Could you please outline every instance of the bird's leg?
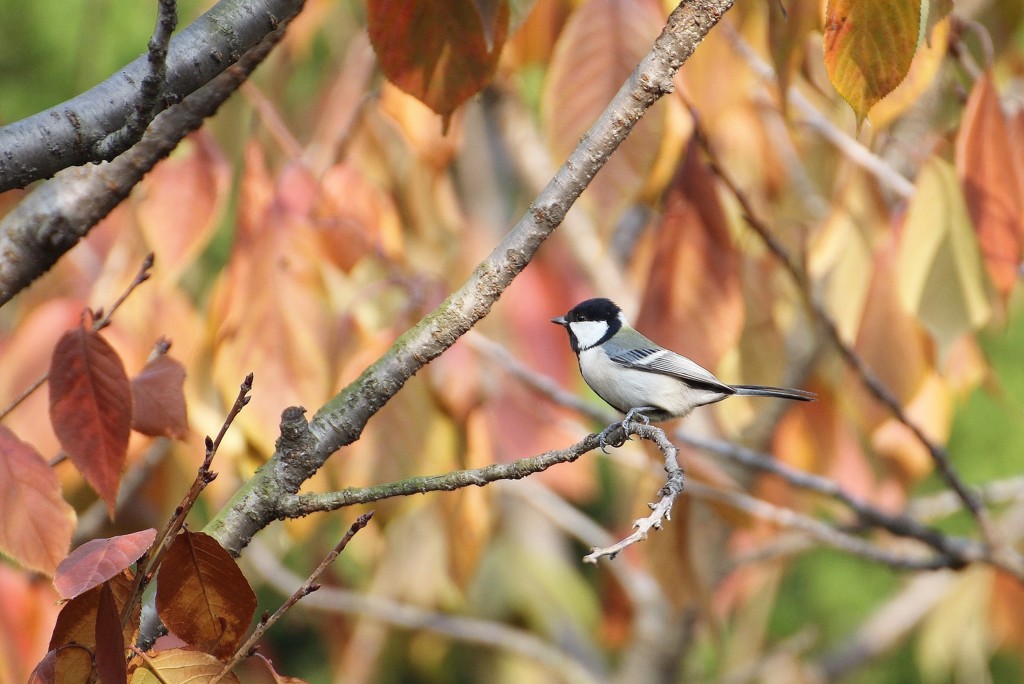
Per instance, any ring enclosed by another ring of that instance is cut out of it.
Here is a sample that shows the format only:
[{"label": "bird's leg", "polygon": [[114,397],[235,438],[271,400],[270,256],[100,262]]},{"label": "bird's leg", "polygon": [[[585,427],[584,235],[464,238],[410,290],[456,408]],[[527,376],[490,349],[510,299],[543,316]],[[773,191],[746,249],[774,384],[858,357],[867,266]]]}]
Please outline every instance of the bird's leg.
[{"label": "bird's leg", "polygon": [[[610,425],[603,430],[599,435],[599,444],[603,452],[607,453],[606,447],[608,443],[607,439],[610,434],[620,427],[625,430],[627,424],[635,420],[634,416],[638,416],[641,422],[645,425],[650,424],[650,419],[642,412],[655,410],[655,407],[645,406],[631,408],[626,414],[625,418],[621,421]],[[612,446],[621,446],[623,442]],[[626,438],[628,440],[629,436],[627,431]]]}]

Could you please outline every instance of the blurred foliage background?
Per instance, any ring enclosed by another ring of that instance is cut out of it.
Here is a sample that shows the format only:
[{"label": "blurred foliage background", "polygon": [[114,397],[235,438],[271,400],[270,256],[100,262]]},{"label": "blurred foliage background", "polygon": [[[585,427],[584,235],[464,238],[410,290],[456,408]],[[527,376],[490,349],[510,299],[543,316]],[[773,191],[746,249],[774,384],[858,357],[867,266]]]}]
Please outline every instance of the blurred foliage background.
[{"label": "blurred foliage background", "polygon": [[[729,382],[801,385],[821,395],[812,408],[737,399],[698,411],[682,429],[767,451],[783,463],[820,475],[889,512],[907,511],[948,533],[977,537],[976,523],[956,506],[923,447],[863,390],[802,304],[802,293],[745,223],[740,208],[693,141],[693,108],[723,171],[736,181],[808,279],[847,342],[879,375],[931,438],[947,445],[962,479],[991,493],[994,516],[1017,549],[1024,534],[1022,321],[1019,286],[997,284],[992,268],[1020,266],[1021,206],[1015,207],[1016,247],[994,252],[974,238],[981,220],[963,196],[980,175],[993,127],[967,103],[985,73],[1002,99],[1006,136],[993,144],[1016,175],[1002,179],[1011,195],[1024,187],[1023,8],[1017,0],[964,1],[932,29],[904,86],[877,106],[858,135],[854,115],[832,88],[822,64],[821,2],[790,0],[781,24],[774,2],[738,2],[681,71],[677,90],[647,116],[483,324],[420,374],[372,420],[361,440],[335,455],[307,489],[327,491],[507,461],[567,445],[599,426],[523,384],[505,356],[600,405],[581,381],[562,332],[547,321],[589,295],[615,298],[649,336],[692,357]],[[280,411],[292,403],[316,410],[463,280],[517,218],[658,34],[670,6],[641,0],[538,0],[513,6],[513,29],[490,87],[456,111],[444,136],[439,116],[383,79],[367,39],[365,3],[309,0],[281,46],[222,111],[160,166],[58,266],[0,314],[0,402],[5,404],[46,368],[53,342],[89,306],[109,305],[150,250],[156,253],[155,277],[128,300],[105,334],[134,372],[162,334],[186,368],[191,440],[172,444],[134,435],[130,463],[162,450],[157,466],[115,521],[91,532],[99,537],[163,524],[202,460],[202,437],[216,432],[244,374],[255,371],[254,399],[229,435],[214,467],[221,472],[192,515],[197,530],[273,450]],[[655,453],[631,444],[518,482],[379,503],[376,516],[328,573],[325,589],[293,609],[262,647],[279,671],[315,682],[723,681],[1008,682],[1024,680],[1024,586],[1009,574],[981,564],[957,571],[913,572],[841,551],[804,527],[742,509],[727,497],[741,492],[899,555],[910,543],[867,528],[835,501],[690,447],[680,457],[691,481],[729,496],[684,494],[666,528],[611,562],[589,567],[579,560],[591,546],[624,536],[663,482]],[[154,20],[154,4],[116,0],[0,0],[0,124],[18,120],[86,90],[144,51]],[[264,608],[272,611],[334,544],[359,510],[278,523],[262,533],[240,561]],[[0,681],[21,681],[45,651],[55,609],[49,583],[4,562]],[[60,450],[45,420],[46,397],[37,394],[4,421],[46,456]],[[96,498],[72,469],[60,466],[65,495],[82,513]],[[213,3],[185,2],[179,7],[183,26]],[[859,160],[866,152],[892,175],[874,173]],[[807,105],[780,96],[780,80]],[[5,212],[22,194],[0,196]]]}]

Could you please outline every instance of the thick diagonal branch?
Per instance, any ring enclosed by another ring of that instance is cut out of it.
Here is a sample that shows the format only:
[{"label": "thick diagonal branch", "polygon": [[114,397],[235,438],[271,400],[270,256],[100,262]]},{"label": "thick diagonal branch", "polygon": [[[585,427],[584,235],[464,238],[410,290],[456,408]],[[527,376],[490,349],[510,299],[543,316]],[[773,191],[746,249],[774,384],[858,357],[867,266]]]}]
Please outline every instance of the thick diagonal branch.
[{"label": "thick diagonal branch", "polygon": [[555,230],[579,195],[644,113],[663,95],[672,91],[672,77],[732,4],[732,0],[685,0],[675,9],[654,45],[553,178],[539,194],[527,212],[489,256],[479,264],[465,284],[396,341],[389,351],[365,371],[360,377],[318,411],[308,426],[316,446],[310,453],[284,461],[280,450],[238,493],[207,529],[224,547],[238,553],[258,531],[278,517],[277,501],[297,492],[281,483],[303,481],[314,473],[332,453],[358,439],[368,420],[391,399],[418,370],[442,353],[486,315],[511,281],[526,267],[546,238]]}]

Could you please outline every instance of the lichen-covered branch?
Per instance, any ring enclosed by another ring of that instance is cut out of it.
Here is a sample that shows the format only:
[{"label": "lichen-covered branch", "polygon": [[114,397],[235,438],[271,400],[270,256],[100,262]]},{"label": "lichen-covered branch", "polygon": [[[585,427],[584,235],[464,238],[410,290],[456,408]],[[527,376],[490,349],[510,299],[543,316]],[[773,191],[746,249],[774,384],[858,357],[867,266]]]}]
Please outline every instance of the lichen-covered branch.
[{"label": "lichen-covered branch", "polygon": [[638,121],[659,98],[673,90],[672,77],[732,4],[732,0],[685,0],[673,11],[661,35],[554,177],[538,195],[527,212],[488,257],[478,265],[465,284],[397,340],[389,350],[350,385],[319,410],[308,426],[317,446],[309,453],[284,463],[280,450],[237,494],[205,530],[226,548],[238,554],[256,532],[278,518],[281,495],[297,493],[281,487],[282,476],[291,482],[307,480],[337,449],[358,439],[368,420],[400,390],[409,378],[442,353],[486,315],[508,285],[527,266],[543,242],[554,231],[583,190]]}]

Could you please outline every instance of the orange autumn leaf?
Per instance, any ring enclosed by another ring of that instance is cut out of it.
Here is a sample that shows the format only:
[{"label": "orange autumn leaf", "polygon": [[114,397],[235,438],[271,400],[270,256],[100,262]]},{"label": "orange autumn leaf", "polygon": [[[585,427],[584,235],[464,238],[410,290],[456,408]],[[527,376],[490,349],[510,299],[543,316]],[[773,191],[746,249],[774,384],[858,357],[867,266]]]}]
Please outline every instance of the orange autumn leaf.
[{"label": "orange autumn leaf", "polygon": [[1022,143],[1011,136],[1008,123],[990,73],[986,72],[976,83],[968,100],[957,140],[956,168],[987,272],[1004,303],[1019,278],[1024,234],[1024,207],[1020,195],[1021,181],[1015,158],[1021,156],[1021,150],[1014,146]]},{"label": "orange autumn leaf", "polygon": [[[664,17],[657,3],[650,0],[593,0],[579,6],[571,16],[556,44],[542,95],[542,123],[554,161],[561,164],[651,46],[664,24]],[[666,107],[656,107],[647,112],[593,180],[584,195],[593,202],[601,222],[608,226],[640,193],[657,160],[665,131]]]},{"label": "orange autumn leaf", "polygon": [[[224,669],[224,664],[213,655],[190,649],[170,649],[154,654],[147,654],[142,663],[133,673],[129,680],[130,684],[161,684],[211,681]],[[239,684],[239,678],[233,673],[229,673],[219,680],[225,684]]]},{"label": "orange autumn leaf", "polygon": [[202,533],[193,533],[186,530],[177,536],[167,552],[159,569],[156,599],[157,610],[164,624],[176,635],[192,646],[201,648],[221,657],[230,655],[242,640],[256,610],[256,596],[232,557],[214,538]]},{"label": "orange autumn leaf", "polygon": [[0,549],[26,567],[49,575],[54,573],[69,547],[76,520],[75,511],[62,497],[60,484],[55,473],[31,446],[21,441],[6,426],[0,426],[0,491]]},{"label": "orange autumn leaf", "polygon": [[227,200],[231,184],[231,170],[228,160],[208,132],[202,130],[188,137],[170,157],[159,164],[147,175],[136,194],[135,210],[139,227],[150,249],[158,255],[154,272],[164,280],[173,282],[190,266],[206,246],[213,234]]},{"label": "orange autumn leaf", "polygon": [[400,0],[370,0],[367,4],[367,19],[369,35],[384,72],[392,82],[430,107],[447,121],[458,106],[483,88],[492,76],[507,35],[509,18],[508,4],[503,1],[488,12],[481,12],[479,3],[472,0],[422,0],[413,4]]}]

